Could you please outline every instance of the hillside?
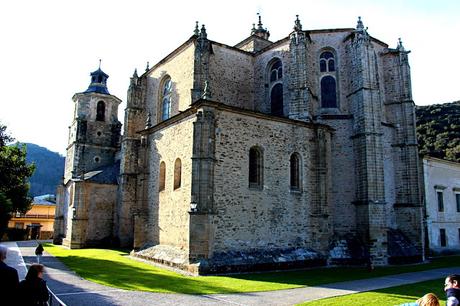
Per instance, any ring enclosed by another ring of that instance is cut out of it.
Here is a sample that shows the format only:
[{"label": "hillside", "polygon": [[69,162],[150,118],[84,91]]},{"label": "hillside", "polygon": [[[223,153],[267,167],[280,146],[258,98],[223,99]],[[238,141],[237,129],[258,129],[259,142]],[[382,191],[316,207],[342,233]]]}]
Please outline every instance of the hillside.
[{"label": "hillside", "polygon": [[56,187],[61,181],[64,171],[64,157],[57,153],[50,151],[47,149],[31,143],[25,143],[27,147],[26,161],[29,163],[34,162],[36,166],[36,170],[30,179],[30,196],[32,197],[45,194],[56,194]]},{"label": "hillside", "polygon": [[419,152],[421,156],[428,155],[434,157],[453,161],[460,162],[460,101],[451,103],[437,104],[425,106],[417,106],[416,110],[417,124],[417,135],[419,146]]}]

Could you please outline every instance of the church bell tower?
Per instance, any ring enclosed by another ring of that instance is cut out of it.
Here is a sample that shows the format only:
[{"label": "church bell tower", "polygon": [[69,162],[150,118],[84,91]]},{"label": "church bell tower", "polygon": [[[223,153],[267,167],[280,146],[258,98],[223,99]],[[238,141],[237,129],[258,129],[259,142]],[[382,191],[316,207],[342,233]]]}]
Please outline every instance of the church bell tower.
[{"label": "church bell tower", "polygon": [[70,180],[80,178],[87,172],[115,163],[115,156],[120,147],[120,138],[121,124],[118,120],[118,107],[122,100],[110,94],[107,87],[107,80],[109,76],[99,68],[90,74],[91,80],[89,87],[83,92],[75,94],[72,99],[74,103],[73,121],[70,127],[65,170],[64,184]]}]

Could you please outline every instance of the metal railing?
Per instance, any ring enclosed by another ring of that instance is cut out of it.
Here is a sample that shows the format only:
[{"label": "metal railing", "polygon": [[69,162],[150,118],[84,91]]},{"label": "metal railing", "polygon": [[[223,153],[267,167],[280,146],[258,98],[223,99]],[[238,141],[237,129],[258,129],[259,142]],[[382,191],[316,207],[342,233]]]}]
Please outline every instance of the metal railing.
[{"label": "metal railing", "polygon": [[67,306],[64,302],[57,297],[48,287],[49,296],[48,305],[49,306]]}]

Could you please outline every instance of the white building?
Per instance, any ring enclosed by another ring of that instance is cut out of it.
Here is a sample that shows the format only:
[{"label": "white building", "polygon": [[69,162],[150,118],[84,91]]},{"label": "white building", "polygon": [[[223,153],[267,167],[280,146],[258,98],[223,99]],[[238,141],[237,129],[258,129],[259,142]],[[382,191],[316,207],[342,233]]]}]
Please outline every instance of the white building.
[{"label": "white building", "polygon": [[454,251],[452,250],[460,251],[460,163],[429,157],[423,158],[423,169],[425,193],[427,231],[429,247],[432,251],[437,252]]}]

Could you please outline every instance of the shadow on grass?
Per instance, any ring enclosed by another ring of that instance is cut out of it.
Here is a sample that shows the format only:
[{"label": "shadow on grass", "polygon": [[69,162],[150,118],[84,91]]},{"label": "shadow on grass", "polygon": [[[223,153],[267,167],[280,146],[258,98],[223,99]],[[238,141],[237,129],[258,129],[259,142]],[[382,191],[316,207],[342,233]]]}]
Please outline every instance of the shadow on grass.
[{"label": "shadow on grass", "polygon": [[379,277],[404,273],[422,271],[426,270],[459,266],[460,260],[460,256],[448,256],[434,259],[428,263],[382,267],[379,267],[371,271],[365,268],[359,267],[341,267],[319,268],[291,271],[266,272],[262,273],[242,274],[228,276],[236,279],[268,282],[283,283],[292,285],[307,286],[313,286],[331,283]]}]

